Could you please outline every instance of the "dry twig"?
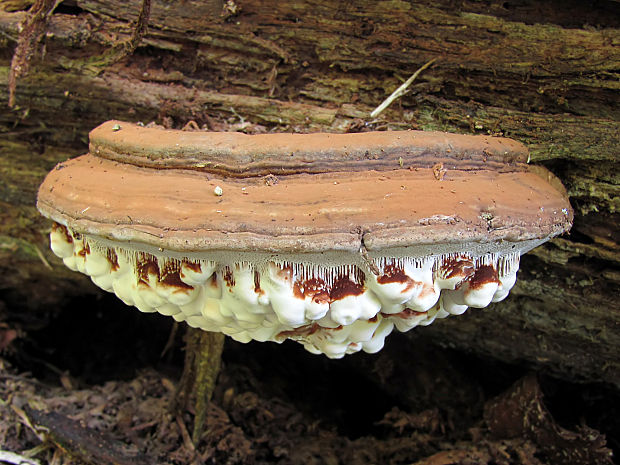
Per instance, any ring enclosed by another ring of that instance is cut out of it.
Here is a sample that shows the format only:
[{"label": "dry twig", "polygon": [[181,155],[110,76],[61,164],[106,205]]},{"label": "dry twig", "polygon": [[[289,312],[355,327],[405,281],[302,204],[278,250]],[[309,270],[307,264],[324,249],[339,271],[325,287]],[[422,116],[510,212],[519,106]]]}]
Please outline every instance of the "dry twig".
[{"label": "dry twig", "polygon": [[422,66],[408,79],[386,99],[374,110],[370,114],[371,118],[375,118],[380,114],[386,109],[387,109],[392,102],[404,94],[409,86],[410,86],[419,75],[423,71],[432,65],[438,58],[433,58]]},{"label": "dry twig", "polygon": [[67,452],[70,456],[89,463],[95,463],[103,465],[145,465],[153,462],[152,458],[138,452],[129,452],[124,444],[100,432],[87,428],[63,415],[56,412],[47,413],[29,408],[27,408],[26,415],[32,426],[33,431],[40,432],[44,440],[53,444],[61,450]]},{"label": "dry twig", "polygon": [[7,451],[0,450],[0,462],[5,462],[10,464],[21,465],[40,465],[39,461],[19,454]]},{"label": "dry twig", "polygon": [[20,26],[21,30],[16,48],[12,58],[8,79],[9,99],[9,108],[15,106],[15,96],[18,78],[27,73],[37,45],[40,41],[47,28],[48,20],[55,8],[60,2],[60,0],[36,0],[29,10],[27,15],[23,22]]}]

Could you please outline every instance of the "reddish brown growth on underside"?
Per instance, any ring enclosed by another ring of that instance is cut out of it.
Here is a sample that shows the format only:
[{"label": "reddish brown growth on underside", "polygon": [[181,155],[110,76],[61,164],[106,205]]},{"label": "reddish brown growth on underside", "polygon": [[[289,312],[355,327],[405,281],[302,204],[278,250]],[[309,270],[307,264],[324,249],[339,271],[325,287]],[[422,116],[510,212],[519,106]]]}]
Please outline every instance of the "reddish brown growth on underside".
[{"label": "reddish brown growth on underside", "polygon": [[315,278],[305,280],[296,280],[293,287],[294,295],[298,298],[303,299],[307,296],[317,303],[326,303],[330,301],[330,294],[327,285],[323,279]]},{"label": "reddish brown growth on underside", "polygon": [[294,274],[293,272],[293,268],[291,264],[282,264],[278,272],[278,276],[285,280],[290,280],[292,279]]},{"label": "reddish brown growth on underside", "polygon": [[254,292],[258,294],[264,294],[264,292],[261,287],[260,284],[260,275],[258,271],[254,271]]},{"label": "reddish brown growth on underside", "polygon": [[185,283],[180,279],[181,265],[179,261],[170,261],[166,263],[160,268],[155,257],[148,254],[139,254],[136,260],[136,273],[138,278],[138,282],[149,286],[149,275],[155,275],[158,282],[165,285],[182,289],[193,289],[193,287]]},{"label": "reddish brown growth on underside", "polygon": [[164,264],[160,271],[159,282],[163,284],[181,289],[185,289],[190,290],[194,287],[185,283],[180,279],[181,267],[181,263],[177,261],[169,261]]},{"label": "reddish brown growth on underside", "polygon": [[182,263],[184,265],[191,270],[197,273],[201,272],[202,271],[200,263],[187,260],[183,260]]},{"label": "reddish brown growth on underside", "polygon": [[52,232],[60,231],[64,234],[65,239],[69,244],[73,243],[73,236],[69,233],[68,228],[63,225],[59,224],[61,223],[54,222],[52,225]]},{"label": "reddish brown growth on underside", "polygon": [[383,274],[376,279],[380,284],[395,283],[404,283],[412,280],[407,276],[402,267],[396,265],[392,263],[385,266],[383,270]]},{"label": "reddish brown growth on underside", "polygon": [[[427,312],[419,312],[412,309],[406,308],[402,311],[394,314],[386,314],[382,312],[380,314],[384,317],[394,317],[401,318],[405,319],[413,317],[416,317],[427,314]],[[371,320],[368,321],[372,321],[372,318]]]},{"label": "reddish brown growth on underside", "polygon": [[90,245],[89,247],[88,243],[84,242],[83,248],[78,252],[78,256],[83,257],[83,258],[87,256],[86,255],[90,254]]},{"label": "reddish brown growth on underside", "polygon": [[443,274],[444,279],[448,279],[452,278],[456,276],[463,276],[465,279],[470,277],[474,273],[475,269],[473,262],[469,259],[464,257],[457,257],[453,258],[448,258],[444,260],[441,266],[441,270]]},{"label": "reddish brown growth on underside", "polygon": [[106,257],[111,266],[111,270],[116,272],[119,268],[118,257],[116,253],[113,249],[109,248],[108,247]]},{"label": "reddish brown growth on underside", "polygon": [[159,280],[159,268],[155,258],[149,255],[145,254],[140,254],[136,260],[136,273],[138,278],[138,282],[149,286],[149,275],[155,275]]},{"label": "reddish brown growth on underside", "polygon": [[229,288],[232,288],[235,284],[234,276],[231,268],[226,266],[223,272],[223,279],[226,283]]},{"label": "reddish brown growth on underside", "polygon": [[317,323],[313,323],[308,325],[303,326],[290,330],[281,332],[276,335],[276,340],[280,340],[300,338],[304,338],[309,336],[315,333],[320,329],[326,329],[320,327]]},{"label": "reddish brown growth on underside", "polygon": [[352,280],[348,277],[342,276],[335,280],[330,293],[331,301],[335,301],[343,299],[349,296],[356,296],[361,294],[364,292],[363,279],[362,279],[357,283]]},{"label": "reddish brown growth on underside", "polygon": [[[354,268],[353,275],[341,275],[336,278],[331,285],[323,279],[315,277],[307,279],[300,277],[293,284],[293,292],[296,298],[303,299],[309,296],[315,303],[330,303],[344,298],[348,296],[354,296],[362,294],[364,291],[365,274],[358,268]],[[292,279],[294,275],[293,269],[291,265],[284,265],[280,270],[279,275],[286,280]]]},{"label": "reddish brown growth on underside", "polygon": [[394,263],[385,266],[383,270],[383,275],[377,278],[377,282],[380,284],[396,283],[405,284],[406,282],[406,286],[401,290],[401,293],[406,293],[416,286],[420,286],[424,284],[412,279],[406,274],[401,266],[398,266]]},{"label": "reddish brown growth on underside", "polygon": [[420,292],[418,296],[418,298],[423,299],[430,295],[434,294],[436,291],[434,285],[430,285],[427,283],[423,285],[422,289]]},{"label": "reddish brown growth on underside", "polygon": [[470,289],[477,289],[489,283],[500,283],[498,273],[493,266],[489,265],[482,265],[476,270],[475,274],[468,279]]},{"label": "reddish brown growth on underside", "polygon": [[[277,340],[305,338],[315,333],[319,330],[324,332],[335,331],[339,331],[343,329],[342,324],[334,328],[329,328],[321,327],[318,323],[313,323],[308,325],[302,326],[291,330],[279,332],[275,339]],[[376,317],[373,319],[367,321],[376,321]]]}]

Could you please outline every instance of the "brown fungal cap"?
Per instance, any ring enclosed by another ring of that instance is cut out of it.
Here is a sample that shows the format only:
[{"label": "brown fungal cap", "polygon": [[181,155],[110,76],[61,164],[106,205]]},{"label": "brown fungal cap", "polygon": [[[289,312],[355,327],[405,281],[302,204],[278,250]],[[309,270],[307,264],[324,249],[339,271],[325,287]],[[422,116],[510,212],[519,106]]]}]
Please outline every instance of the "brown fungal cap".
[{"label": "brown fungal cap", "polygon": [[344,171],[392,170],[396,167],[429,167],[442,162],[446,169],[477,169],[520,170],[527,161],[527,149],[520,143],[511,139],[485,136],[473,136],[429,131],[390,131],[349,134],[290,134],[286,133],[251,135],[235,132],[213,132],[166,130],[110,120],[90,132],[90,152],[100,157],[146,167],[167,169],[174,168],[190,169],[220,174],[227,177],[244,177]]},{"label": "brown fungal cap", "polygon": [[562,187],[545,169],[530,170],[525,147],[508,139],[410,131],[354,134],[277,134],[250,136],[244,134],[170,131],[111,121],[91,132],[90,153],[56,166],[39,189],[38,209],[55,222],[50,234],[52,250],[72,269],[89,275],[94,283],[144,312],[156,311],[208,331],[221,331],[239,341],[296,339],[312,352],[335,358],[357,351],[377,352],[393,328],[403,331],[463,312],[469,307],[481,308],[505,298],[515,283],[520,254],[569,229],[573,215]]},{"label": "brown fungal cap", "polygon": [[[45,215],[82,231],[112,239],[131,240],[173,250],[258,250],[280,252],[344,250],[357,253],[362,244],[371,252],[389,248],[419,245],[537,239],[560,233],[569,227],[572,217],[565,195],[526,168],[527,151],[513,140],[474,136],[459,136],[415,131],[353,134],[277,134],[250,136],[241,134],[167,131],[111,121],[92,131],[91,154],[63,163],[63,169],[52,171],[39,191],[38,207]],[[443,165],[448,168],[441,182],[432,173],[434,149],[447,160]],[[278,183],[267,183],[256,175],[268,172],[278,175]],[[220,161],[231,157],[244,168],[224,168]],[[195,169],[197,161],[218,174],[205,174]],[[364,155],[385,151],[387,159]],[[243,170],[251,173],[250,177],[240,177]],[[504,151],[509,162],[500,163]],[[213,195],[218,186],[223,195]],[[281,175],[279,165],[289,174]],[[335,149],[328,149],[335,140]]]}]

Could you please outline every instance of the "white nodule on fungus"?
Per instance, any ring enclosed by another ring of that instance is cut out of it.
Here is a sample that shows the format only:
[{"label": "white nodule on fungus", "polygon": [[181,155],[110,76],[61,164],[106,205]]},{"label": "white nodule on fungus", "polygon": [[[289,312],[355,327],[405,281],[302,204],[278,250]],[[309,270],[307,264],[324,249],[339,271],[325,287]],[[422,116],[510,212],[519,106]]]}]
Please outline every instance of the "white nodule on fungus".
[{"label": "white nodule on fungus", "polygon": [[481,308],[506,297],[516,278],[520,251],[488,254],[476,257],[461,253],[428,257],[383,257],[373,260],[372,272],[361,260],[359,265],[329,266],[273,261],[258,262],[220,263],[210,259],[183,260],[111,246],[106,241],[73,232],[65,226],[55,223],[50,236],[54,252],[61,258],[92,278],[93,282],[106,291],[114,292],[123,302],[145,312],[158,312],[205,330],[222,332],[241,342],[253,340],[280,342],[288,338],[298,341],[309,351],[337,358],[359,351],[374,353],[382,348],[386,337],[392,330],[407,331],[419,325],[428,325],[437,318],[463,313],[469,306]]}]

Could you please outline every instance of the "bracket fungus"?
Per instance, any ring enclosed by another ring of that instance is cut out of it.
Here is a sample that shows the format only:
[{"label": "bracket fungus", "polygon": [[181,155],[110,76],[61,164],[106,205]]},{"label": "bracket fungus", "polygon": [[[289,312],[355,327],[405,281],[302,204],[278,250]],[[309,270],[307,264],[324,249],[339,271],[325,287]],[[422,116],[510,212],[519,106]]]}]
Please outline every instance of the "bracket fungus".
[{"label": "bracket fungus", "polygon": [[158,312],[207,331],[223,332],[239,342],[297,340],[308,350],[335,358],[358,351],[377,352],[392,329],[405,331],[447,316],[462,314],[468,307],[483,308],[506,297],[514,284],[521,254],[570,229],[573,214],[561,184],[550,174],[527,166],[528,151],[521,143],[505,138],[413,131],[348,134],[246,134],[166,130],[110,120],[91,132],[89,154],[58,164],[39,189],[38,210],[53,221],[50,246],[69,268],[89,275],[95,284],[144,312]]}]

